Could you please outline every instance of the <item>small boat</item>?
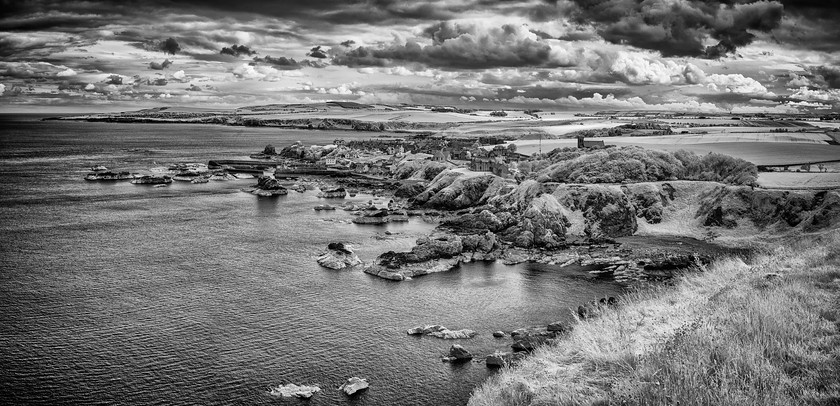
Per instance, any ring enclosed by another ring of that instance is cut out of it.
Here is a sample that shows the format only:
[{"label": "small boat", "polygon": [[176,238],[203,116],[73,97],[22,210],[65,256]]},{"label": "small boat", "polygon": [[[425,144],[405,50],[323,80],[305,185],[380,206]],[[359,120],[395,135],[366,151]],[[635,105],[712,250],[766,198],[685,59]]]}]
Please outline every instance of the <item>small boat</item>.
[{"label": "small boat", "polygon": [[319,211],[323,211],[336,210],[336,207],[329,205],[325,204],[323,205],[318,205],[314,207],[314,210]]}]

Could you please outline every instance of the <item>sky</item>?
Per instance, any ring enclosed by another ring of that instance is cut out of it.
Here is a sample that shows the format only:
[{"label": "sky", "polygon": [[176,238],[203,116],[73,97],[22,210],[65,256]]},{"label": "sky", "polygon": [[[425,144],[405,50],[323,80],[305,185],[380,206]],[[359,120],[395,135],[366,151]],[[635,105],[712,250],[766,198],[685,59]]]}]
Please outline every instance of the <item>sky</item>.
[{"label": "sky", "polygon": [[341,100],[375,104],[429,104],[479,108],[510,108],[556,110],[640,110],[753,113],[840,112],[840,0],[464,0],[442,1],[412,0],[200,0],[112,1],[0,0],[0,112],[109,111],[164,106],[215,108]]}]

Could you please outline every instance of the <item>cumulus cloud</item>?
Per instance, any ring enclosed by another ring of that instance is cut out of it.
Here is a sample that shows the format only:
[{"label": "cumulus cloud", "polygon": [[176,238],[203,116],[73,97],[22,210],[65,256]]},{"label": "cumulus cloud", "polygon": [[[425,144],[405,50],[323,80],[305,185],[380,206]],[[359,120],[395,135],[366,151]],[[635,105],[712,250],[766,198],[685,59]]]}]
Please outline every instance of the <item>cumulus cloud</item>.
[{"label": "cumulus cloud", "polygon": [[0,84],[0,96],[2,96],[5,92],[6,86],[4,84]]},{"label": "cumulus cloud", "polygon": [[786,105],[794,107],[809,109],[822,110],[827,110],[832,109],[832,105],[818,102],[798,101],[799,102],[790,101],[786,103]]},{"label": "cumulus cloud", "polygon": [[77,75],[77,72],[72,69],[68,68],[64,70],[57,73],[56,74],[57,77],[66,77],[73,76]]},{"label": "cumulus cloud", "polygon": [[352,67],[367,66],[390,66],[393,61],[421,63],[430,66],[473,69],[495,67],[532,66],[556,66],[561,64],[552,60],[552,49],[548,44],[524,26],[508,24],[498,27],[492,27],[476,24],[445,21],[426,28],[424,33],[432,38],[432,43],[425,46],[411,39],[403,44],[398,43],[374,49],[362,47],[334,56],[333,63]]},{"label": "cumulus cloud", "polygon": [[776,96],[759,82],[752,78],[739,74],[714,74],[707,77],[707,87],[714,91],[724,91],[738,94],[757,95],[768,97]]},{"label": "cumulus cloud", "polygon": [[173,38],[170,37],[165,40],[161,41],[158,45],[158,49],[162,51],[166,54],[174,55],[181,50],[180,44]]},{"label": "cumulus cloud", "polygon": [[[724,0],[654,0],[638,1],[616,0],[571,0],[578,6],[577,17],[583,23],[593,22],[596,26],[598,34],[607,41],[618,44],[627,44],[641,48],[659,51],[665,56],[686,56],[718,58],[735,51],[739,47],[751,43],[755,37],[754,32],[768,32],[779,26],[782,18],[783,6],[777,1],[759,1],[741,0],[736,2]],[[703,42],[709,38],[719,41],[716,45],[706,47]]]},{"label": "cumulus cloud", "polygon": [[185,74],[184,70],[180,70],[172,74],[172,78],[177,80],[182,81],[186,78],[186,74]]},{"label": "cumulus cloud", "polygon": [[812,101],[836,103],[840,102],[840,89],[819,89],[813,90],[806,87],[801,87],[788,97],[791,99],[806,101]]},{"label": "cumulus cloud", "polygon": [[311,48],[307,55],[308,56],[320,59],[324,59],[328,57],[328,56],[321,46],[316,46],[312,48]]},{"label": "cumulus cloud", "polygon": [[512,103],[536,105],[540,104],[547,105],[555,105],[579,108],[613,109],[628,110],[646,110],[669,111],[694,112],[723,112],[719,107],[711,103],[703,103],[693,100],[682,102],[676,102],[656,104],[649,104],[639,97],[621,98],[617,98],[612,93],[606,96],[596,92],[590,97],[580,97],[570,96],[554,99],[536,99],[519,96],[507,100]]},{"label": "cumulus cloud", "polygon": [[149,64],[149,68],[155,70],[162,70],[166,69],[174,63],[168,59],[163,60],[165,61],[159,63],[154,61],[150,62]]},{"label": "cumulus cloud", "polygon": [[277,81],[284,77],[297,76],[303,75],[297,71],[284,71],[276,69],[270,66],[258,65],[244,63],[234,68],[232,72],[234,76],[240,79],[270,81]]},{"label": "cumulus cloud", "polygon": [[654,60],[639,54],[623,52],[611,53],[602,53],[602,59],[600,63],[608,72],[610,77],[614,77],[625,83],[634,84],[696,84],[705,81],[705,73],[699,68],[692,64],[679,64],[671,60]]},{"label": "cumulus cloud", "polygon": [[224,55],[228,55],[238,57],[242,55],[251,56],[258,53],[245,45],[234,44],[230,47],[224,47],[220,50],[220,54]]},{"label": "cumulus cloud", "polygon": [[353,40],[347,40],[340,43],[341,46],[349,48],[356,44],[357,43]]}]

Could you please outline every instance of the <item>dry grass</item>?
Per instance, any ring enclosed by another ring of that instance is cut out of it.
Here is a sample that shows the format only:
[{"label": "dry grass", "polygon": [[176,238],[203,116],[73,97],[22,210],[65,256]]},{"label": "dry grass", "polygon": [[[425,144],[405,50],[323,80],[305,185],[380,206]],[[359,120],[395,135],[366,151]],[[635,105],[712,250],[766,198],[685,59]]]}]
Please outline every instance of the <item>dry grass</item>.
[{"label": "dry grass", "polygon": [[737,259],[720,260],[704,271],[685,275],[672,286],[655,287],[627,295],[618,309],[609,311],[598,319],[580,323],[568,338],[553,346],[542,348],[515,369],[508,369],[492,378],[474,393],[469,405],[575,405],[582,404],[679,405],[784,405],[804,404],[827,405],[840,403],[840,243],[840,232],[833,232],[807,244],[789,245],[754,259],[750,267]]}]

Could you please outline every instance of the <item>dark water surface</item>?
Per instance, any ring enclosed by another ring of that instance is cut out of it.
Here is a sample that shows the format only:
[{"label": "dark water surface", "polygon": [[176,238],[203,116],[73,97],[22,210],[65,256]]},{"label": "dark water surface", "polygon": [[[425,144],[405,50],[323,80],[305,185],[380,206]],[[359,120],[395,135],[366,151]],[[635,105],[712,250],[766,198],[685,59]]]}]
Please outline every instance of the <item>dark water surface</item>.
[{"label": "dark water surface", "polygon": [[[433,274],[397,284],[355,271],[334,271],[318,267],[314,258],[331,241],[351,242],[365,262],[386,250],[409,250],[414,240],[434,227],[419,220],[384,226],[355,226],[346,212],[315,212],[312,207],[322,202],[313,191],[276,198],[260,198],[238,191],[255,180],[219,181],[196,185],[175,182],[166,189],[121,183],[85,182],[82,177],[94,163],[118,170],[140,170],[176,162],[245,157],[271,143],[278,147],[297,141],[325,144],[336,138],[369,137],[366,133],[304,131],[195,125],[129,124],[40,121],[0,115],[0,365],[0,404],[325,404],[348,403],[364,405],[465,404],[471,391],[492,373],[482,364],[452,365],[439,361],[453,341],[407,336],[405,330],[419,324],[435,324],[477,330],[477,338],[457,342],[478,355],[509,348],[510,339],[494,339],[490,333],[570,318],[569,308],[594,297],[619,293],[621,286],[580,271],[537,265],[468,264],[449,273]],[[310,400],[282,399],[268,395],[268,389],[281,383],[316,384],[323,389]],[[371,389],[350,400],[335,388],[352,375],[368,378]],[[365,201],[371,197],[360,195],[350,200]]]}]

